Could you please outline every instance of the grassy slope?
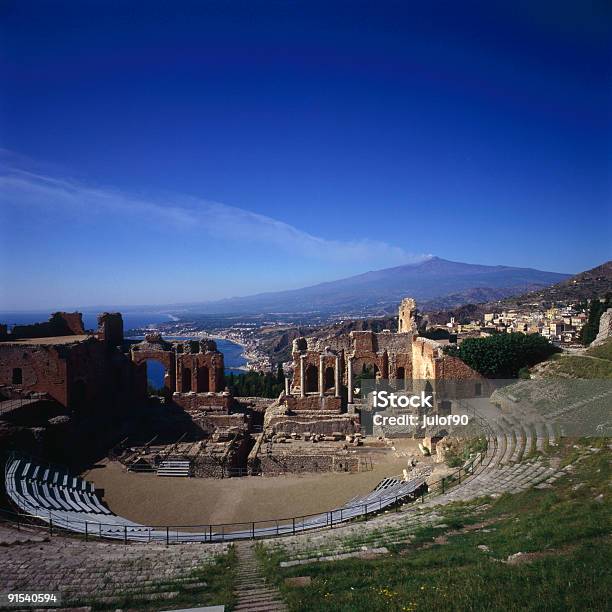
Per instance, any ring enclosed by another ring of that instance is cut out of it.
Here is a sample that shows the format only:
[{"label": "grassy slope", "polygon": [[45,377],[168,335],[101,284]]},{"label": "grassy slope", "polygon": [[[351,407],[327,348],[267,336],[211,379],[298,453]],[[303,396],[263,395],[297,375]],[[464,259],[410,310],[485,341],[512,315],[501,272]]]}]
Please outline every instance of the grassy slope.
[{"label": "grassy slope", "polygon": [[[452,505],[444,508],[444,526],[421,528],[405,546],[396,546],[391,555],[379,560],[354,559],[279,569],[282,552],[273,552],[266,561],[270,578],[278,583],[293,610],[397,611],[422,610],[606,610],[612,582],[611,510],[608,502],[611,454],[604,441],[599,440],[602,451],[595,453],[568,445],[565,449],[566,461],[582,456],[574,473],[559,480],[552,489],[535,489],[489,501],[482,511],[482,500],[468,505]],[[311,587],[289,588],[284,583],[284,577],[305,575],[313,577]],[[519,552],[532,553],[528,562],[512,565],[505,563],[507,556]],[[477,521],[485,524],[478,529]],[[488,550],[478,549],[483,544]]]},{"label": "grassy slope", "polygon": [[612,361],[612,339],[609,339],[602,344],[588,349],[587,348],[586,354],[590,355],[590,356],[608,360],[608,361]]},{"label": "grassy slope", "polygon": [[612,338],[599,346],[587,349],[583,355],[572,355],[558,354],[553,356],[546,364],[545,376],[560,376],[572,378],[601,379],[612,379]]}]

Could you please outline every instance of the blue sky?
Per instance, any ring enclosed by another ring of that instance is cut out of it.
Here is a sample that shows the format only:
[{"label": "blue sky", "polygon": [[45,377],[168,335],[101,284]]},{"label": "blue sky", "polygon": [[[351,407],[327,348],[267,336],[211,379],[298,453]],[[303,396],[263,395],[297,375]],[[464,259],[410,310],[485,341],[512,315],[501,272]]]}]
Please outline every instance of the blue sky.
[{"label": "blue sky", "polygon": [[416,260],[429,254],[460,261],[523,266],[574,273],[611,258],[611,9],[606,2],[547,3],[265,2],[20,2],[5,2],[0,9],[0,67],[3,85],[0,95],[0,310],[115,304],[148,304],[194,301],[295,287]]}]

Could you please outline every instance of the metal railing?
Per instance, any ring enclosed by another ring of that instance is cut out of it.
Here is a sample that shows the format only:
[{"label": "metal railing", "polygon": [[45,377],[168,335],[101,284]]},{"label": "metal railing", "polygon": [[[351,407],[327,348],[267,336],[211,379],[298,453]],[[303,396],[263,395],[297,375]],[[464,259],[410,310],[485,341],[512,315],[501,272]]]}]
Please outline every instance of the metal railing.
[{"label": "metal railing", "polygon": [[67,519],[43,507],[35,507],[37,514],[0,510],[0,516],[20,529],[25,526],[46,531],[51,536],[63,533],[89,540],[119,540],[127,544],[131,541],[148,542],[162,542],[166,544],[193,542],[207,543],[216,542],[229,542],[241,539],[254,539],[296,534],[313,529],[333,528],[344,522],[359,520],[368,521],[370,517],[383,511],[396,510],[405,503],[423,502],[434,495],[443,494],[487,468],[498,451],[497,438],[485,420],[475,415],[485,430],[489,430],[486,450],[479,453],[455,471],[432,483],[425,483],[425,476],[420,485],[409,492],[386,496],[382,495],[376,499],[347,505],[325,512],[265,520],[216,524],[176,525],[148,525],[109,523],[88,520],[80,521]]}]

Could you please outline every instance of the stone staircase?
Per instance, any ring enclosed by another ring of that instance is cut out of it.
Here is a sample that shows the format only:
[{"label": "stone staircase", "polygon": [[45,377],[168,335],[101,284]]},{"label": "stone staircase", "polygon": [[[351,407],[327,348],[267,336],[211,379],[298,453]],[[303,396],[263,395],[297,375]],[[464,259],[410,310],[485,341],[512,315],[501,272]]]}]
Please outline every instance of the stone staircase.
[{"label": "stone staircase", "polygon": [[253,542],[236,542],[235,547],[238,563],[238,576],[235,586],[235,594],[237,598],[237,603],[233,610],[247,612],[260,612],[287,611],[287,607],[280,597],[279,591],[274,586],[267,583],[262,573],[254,549]]},{"label": "stone staircase", "polygon": [[559,459],[553,456],[544,459],[542,455],[557,443],[553,429],[534,412],[519,405],[501,409],[485,401],[478,408],[478,413],[488,424],[488,446],[487,455],[481,467],[441,494],[426,497],[424,502],[416,502],[405,506],[397,512],[386,512],[365,522],[338,526],[332,531],[328,530],[296,535],[265,543],[270,547],[281,546],[287,554],[288,559],[297,560],[324,555],[340,555],[359,550],[366,542],[369,547],[378,547],[406,541],[407,533],[420,527],[434,524],[439,518],[437,508],[453,502],[468,502],[484,496],[498,497],[504,493],[517,493],[532,487],[549,488],[560,477],[571,471],[572,465],[560,470]]},{"label": "stone staircase", "polygon": [[3,524],[0,528],[0,592],[15,591],[57,591],[61,593],[63,606],[90,605],[115,608],[122,605],[128,598],[134,608],[172,607],[171,601],[188,593],[196,598],[199,591],[206,589],[206,567],[214,562],[219,555],[228,552],[228,544],[187,544],[167,547],[161,544],[149,543],[124,545],[116,543],[88,542],[68,537],[56,536],[45,538],[43,532],[23,525],[19,531]]},{"label": "stone staircase", "polygon": [[157,473],[158,476],[173,477],[191,477],[191,463],[187,460],[166,460],[161,462],[158,468]]}]

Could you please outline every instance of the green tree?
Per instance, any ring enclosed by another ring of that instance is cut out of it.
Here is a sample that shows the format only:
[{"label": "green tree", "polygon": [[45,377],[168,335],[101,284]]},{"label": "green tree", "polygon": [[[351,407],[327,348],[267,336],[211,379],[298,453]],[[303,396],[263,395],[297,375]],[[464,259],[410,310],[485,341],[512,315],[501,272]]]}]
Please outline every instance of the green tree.
[{"label": "green tree", "polygon": [[588,346],[595,338],[599,330],[599,325],[602,314],[608,309],[612,307],[612,294],[607,294],[604,300],[595,299],[591,300],[588,310],[588,317],[587,321],[581,330],[580,339],[583,345]]},{"label": "green tree", "polygon": [[230,374],[226,380],[228,388],[234,396],[241,397],[259,397],[276,398],[284,388],[284,376],[282,382],[278,382],[278,375],[270,372],[265,373],[249,371],[241,374]]},{"label": "green tree", "polygon": [[284,387],[284,381],[285,377],[283,367],[283,365],[280,361],[277,365],[277,369],[276,380],[277,383],[282,383]]},{"label": "green tree", "polygon": [[452,346],[446,349],[447,354],[457,357],[479,373],[490,378],[516,378],[522,368],[528,368],[546,359],[560,350],[539,334],[526,334],[519,332],[505,334],[498,334],[483,338],[467,338],[458,347]]}]

